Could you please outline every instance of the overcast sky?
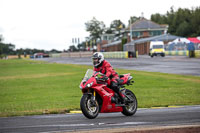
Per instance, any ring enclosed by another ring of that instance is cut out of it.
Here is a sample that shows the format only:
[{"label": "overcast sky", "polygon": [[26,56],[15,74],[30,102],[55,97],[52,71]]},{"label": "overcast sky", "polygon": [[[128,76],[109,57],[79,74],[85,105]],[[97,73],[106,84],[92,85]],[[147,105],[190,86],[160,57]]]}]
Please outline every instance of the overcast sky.
[{"label": "overcast sky", "polygon": [[55,49],[59,50],[68,49],[69,45],[72,45],[72,38],[79,38],[84,41],[85,37],[89,36],[89,34],[85,29],[85,23],[95,17],[97,20],[102,21],[106,24],[106,27],[109,27],[110,23],[114,20],[119,19],[127,25],[129,20],[130,16],[135,16],[139,17],[143,11],[145,18],[150,19],[151,14],[159,13],[164,15],[173,6],[175,10],[179,8],[190,8],[200,6],[200,0],[0,0],[0,34],[2,34],[4,38],[4,42],[9,43],[15,44],[17,48],[32,48],[43,49],[48,50]]}]

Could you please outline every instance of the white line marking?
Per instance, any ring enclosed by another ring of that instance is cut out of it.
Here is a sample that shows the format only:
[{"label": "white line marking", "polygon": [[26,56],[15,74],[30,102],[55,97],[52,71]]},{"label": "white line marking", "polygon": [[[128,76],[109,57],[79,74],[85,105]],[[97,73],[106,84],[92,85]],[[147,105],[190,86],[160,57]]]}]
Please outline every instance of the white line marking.
[{"label": "white line marking", "polygon": [[49,127],[76,127],[80,126],[78,127],[83,126],[81,127],[93,126],[98,125],[96,126],[100,125],[98,126],[105,125],[112,125],[110,126],[115,125],[130,125],[145,124],[150,122],[124,122],[122,123],[101,123],[93,124],[95,123],[87,124],[67,124],[51,125],[40,125],[26,126],[10,127],[1,127],[0,129],[13,129],[17,128],[15,129],[26,128],[34,128]]}]

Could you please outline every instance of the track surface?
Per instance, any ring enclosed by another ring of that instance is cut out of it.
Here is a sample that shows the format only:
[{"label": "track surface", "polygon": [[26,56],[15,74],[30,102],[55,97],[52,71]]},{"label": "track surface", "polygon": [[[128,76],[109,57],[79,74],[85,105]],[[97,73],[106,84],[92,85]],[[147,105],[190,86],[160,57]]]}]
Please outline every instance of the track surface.
[{"label": "track surface", "polygon": [[80,131],[85,130],[87,131],[97,129],[110,129],[114,128],[116,129],[123,128],[127,128],[150,127],[167,126],[196,125],[200,125],[200,105],[198,106],[187,106],[175,108],[169,108],[147,109],[139,109],[134,116],[129,117],[125,116],[120,113],[107,113],[101,114],[95,119],[90,120],[86,118],[81,114],[66,114],[48,115],[32,116],[14,117],[4,118],[0,118],[0,133],[7,133],[16,132],[20,133],[24,132],[28,133],[41,132],[63,132]]},{"label": "track surface", "polygon": [[[185,56],[176,56],[156,57],[152,58],[146,55],[142,56],[141,55],[137,58],[121,59],[105,59],[109,61],[114,68],[119,68],[131,70],[136,70],[153,72],[170,73],[174,74],[191,75],[200,76],[200,59],[194,58],[189,58]],[[92,61],[91,58],[71,58],[63,57],[61,58],[47,58],[35,59],[37,60],[41,60],[51,62],[66,64],[77,64],[88,65],[92,65]]]}]

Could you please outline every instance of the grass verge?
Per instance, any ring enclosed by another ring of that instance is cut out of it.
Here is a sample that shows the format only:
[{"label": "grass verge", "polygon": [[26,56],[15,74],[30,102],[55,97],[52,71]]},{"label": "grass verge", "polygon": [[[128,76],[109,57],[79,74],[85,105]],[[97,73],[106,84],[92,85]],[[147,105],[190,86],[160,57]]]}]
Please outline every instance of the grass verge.
[{"label": "grass verge", "polygon": [[[81,91],[79,87],[80,82],[85,73],[88,68],[93,68],[90,66],[76,65],[60,64],[35,61],[19,59],[13,60],[0,60],[0,117],[8,116],[41,114],[56,113],[65,113],[70,111],[68,110],[73,110],[80,109],[79,103],[82,95]],[[133,86],[128,86],[127,88],[132,90],[135,93],[138,100],[138,106],[144,108],[161,106],[166,107],[170,105],[195,105],[200,104],[200,77],[192,76],[186,76],[180,75],[149,72],[138,71],[130,70],[116,69],[117,72],[121,74],[126,73],[130,73],[134,78],[135,82]]]}]

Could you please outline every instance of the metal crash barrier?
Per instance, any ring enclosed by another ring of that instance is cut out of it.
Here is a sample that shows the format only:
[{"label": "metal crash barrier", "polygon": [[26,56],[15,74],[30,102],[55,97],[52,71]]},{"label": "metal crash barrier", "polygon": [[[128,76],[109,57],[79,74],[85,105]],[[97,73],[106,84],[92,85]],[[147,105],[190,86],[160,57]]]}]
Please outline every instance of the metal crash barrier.
[{"label": "metal crash barrier", "polygon": [[188,51],[189,50],[185,51],[165,51],[165,55],[179,56],[187,56],[193,58],[191,57],[200,58],[200,50]]},{"label": "metal crash barrier", "polygon": [[200,58],[200,50],[195,50],[194,54],[195,52],[195,58]]},{"label": "metal crash barrier", "polygon": [[183,56],[189,56],[189,51],[165,51],[165,55],[169,55],[176,56],[174,55]]}]

